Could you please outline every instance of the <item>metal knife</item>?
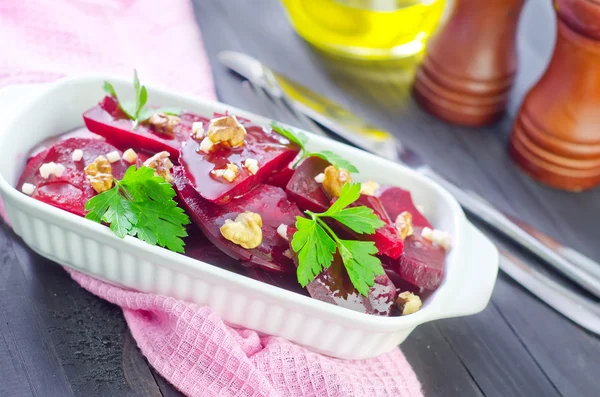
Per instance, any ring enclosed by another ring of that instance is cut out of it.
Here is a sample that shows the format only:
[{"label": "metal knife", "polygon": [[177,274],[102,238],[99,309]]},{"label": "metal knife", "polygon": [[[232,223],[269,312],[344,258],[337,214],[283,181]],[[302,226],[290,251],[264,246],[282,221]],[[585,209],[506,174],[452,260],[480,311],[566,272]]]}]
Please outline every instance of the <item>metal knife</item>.
[{"label": "metal knife", "polygon": [[283,99],[296,109],[358,147],[394,161],[402,163],[426,175],[444,187],[454,196],[464,209],[511,240],[534,254],[595,295],[600,297],[600,264],[570,248],[564,246],[532,227],[513,220],[507,215],[494,208],[490,203],[472,192],[463,190],[436,173],[414,152],[401,144],[399,140],[391,134],[376,127],[359,118],[341,106],[304,86],[274,71],[259,61],[243,53],[231,51],[223,51],[218,54],[218,58],[223,64],[276,97]]}]

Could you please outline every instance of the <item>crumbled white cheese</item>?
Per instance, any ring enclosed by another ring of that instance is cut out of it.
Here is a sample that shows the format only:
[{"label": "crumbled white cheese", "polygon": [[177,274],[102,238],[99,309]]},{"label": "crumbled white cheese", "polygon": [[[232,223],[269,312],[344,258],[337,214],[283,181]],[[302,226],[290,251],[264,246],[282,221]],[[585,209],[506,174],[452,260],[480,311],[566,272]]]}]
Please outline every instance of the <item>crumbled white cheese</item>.
[{"label": "crumbled white cheese", "polygon": [[214,145],[210,138],[206,137],[205,137],[200,144],[199,150],[205,153],[210,153]]},{"label": "crumbled white cheese", "polygon": [[31,196],[33,194],[35,190],[35,186],[32,184],[28,183],[24,183],[21,188],[22,192],[27,195]]},{"label": "crumbled white cheese", "polygon": [[248,169],[249,172],[254,175],[258,172],[259,167],[258,166],[258,162],[257,160],[252,158],[249,158],[245,160],[244,165],[245,168]]},{"label": "crumbled white cheese", "polygon": [[54,175],[57,177],[61,177],[65,170],[65,167],[61,164],[56,164],[54,172]]},{"label": "crumbled white cheese", "polygon": [[54,175],[56,170],[56,163],[52,162],[48,163],[45,163],[40,166],[39,171],[42,178],[47,179],[50,175]]},{"label": "crumbled white cheese", "polygon": [[432,235],[433,231],[432,229],[428,227],[425,227],[422,229],[421,236],[424,238],[428,240],[433,241],[432,239]]},{"label": "crumbled white cheese", "polygon": [[112,151],[106,155],[106,157],[110,163],[114,163],[120,160],[121,158],[121,157],[118,151]]},{"label": "crumbled white cheese", "polygon": [[129,148],[123,154],[123,159],[127,162],[131,164],[135,163],[137,159],[137,154],[133,149]]},{"label": "crumbled white cheese", "polygon": [[450,236],[448,232],[442,231],[435,229],[432,233],[432,238],[433,242],[441,246],[445,249],[448,250],[451,246],[451,240]]},{"label": "crumbled white cheese", "polygon": [[325,174],[323,173],[321,173],[314,177],[315,182],[319,183],[323,183],[325,179]]},{"label": "crumbled white cheese", "polygon": [[280,224],[277,228],[277,233],[284,239],[289,241],[287,236],[288,226],[285,224]]},{"label": "crumbled white cheese", "polygon": [[201,122],[193,122],[192,125],[192,137],[197,140],[200,140],[204,138],[204,132],[203,123]]},{"label": "crumbled white cheese", "polygon": [[422,237],[442,247],[447,250],[451,248],[451,238],[448,232],[441,231],[436,229],[432,230],[431,228],[426,227],[422,229],[421,235]]},{"label": "crumbled white cheese", "polygon": [[81,161],[83,157],[84,152],[80,149],[75,149],[72,153],[72,160],[76,162]]},{"label": "crumbled white cheese", "polygon": [[236,165],[232,163],[228,163],[225,169],[219,169],[212,171],[216,176],[221,177],[222,177],[228,181],[231,182],[237,177],[239,173],[239,169]]}]

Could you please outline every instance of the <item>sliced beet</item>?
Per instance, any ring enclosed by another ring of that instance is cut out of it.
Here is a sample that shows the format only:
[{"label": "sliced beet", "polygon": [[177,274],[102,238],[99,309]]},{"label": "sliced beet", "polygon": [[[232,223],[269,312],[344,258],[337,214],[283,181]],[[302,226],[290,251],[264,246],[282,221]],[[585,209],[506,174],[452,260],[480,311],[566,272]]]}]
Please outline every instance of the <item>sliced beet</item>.
[{"label": "sliced beet", "polygon": [[[181,167],[175,167],[174,172],[176,189],[180,200],[187,213],[200,228],[210,241],[229,256],[242,261],[255,264],[267,270],[282,272],[294,272],[293,261],[283,253],[289,248],[289,243],[277,233],[277,227],[281,224],[291,225],[295,224],[296,216],[303,216],[296,205],[288,201],[283,190],[274,186],[264,185],[259,185],[243,197],[235,199],[224,205],[218,205],[203,199],[184,176]],[[262,231],[263,239],[259,247],[252,249],[246,249],[225,239],[220,232],[220,227],[224,224],[226,219],[235,219],[237,215],[245,211],[255,212],[261,215],[263,223]]]},{"label": "sliced beet", "polygon": [[290,180],[295,172],[296,171],[288,166],[273,174],[264,182],[267,184],[285,189]]},{"label": "sliced beet", "polygon": [[418,287],[430,290],[434,290],[438,288],[443,278],[446,252],[443,248],[416,234],[407,237],[404,243],[404,250],[402,256],[393,264],[389,265],[401,278]]},{"label": "sliced beet", "polygon": [[413,226],[420,227],[433,227],[430,223],[419,211],[414,204],[412,198],[411,193],[408,191],[398,187],[383,185],[376,191],[376,195],[380,200],[392,221],[395,221],[398,215],[405,211],[411,212],[412,218]]},{"label": "sliced beet", "polygon": [[137,150],[146,150],[152,152],[168,151],[173,161],[179,157],[179,150],[182,144],[190,135],[192,131],[192,123],[198,121],[206,123],[210,122],[207,118],[187,112],[180,115],[180,123],[174,128],[173,135],[164,134],[156,132],[143,122],[134,129],[132,120],[125,116],[118,106],[116,99],[107,95],[98,105],[90,109],[83,114],[84,121],[89,130],[106,138],[108,142],[123,150],[130,148]]},{"label": "sliced beet", "polygon": [[[256,186],[264,182],[274,173],[287,167],[296,156],[299,151],[299,147],[290,143],[281,136],[272,131],[249,123],[245,123],[246,133],[244,145],[234,148],[218,148],[209,154],[199,151],[199,143],[190,137],[182,144],[180,162],[185,176],[205,200],[220,204],[224,204],[236,197],[244,195]],[[224,169],[228,163],[233,163],[238,167],[239,173],[231,183],[221,176],[215,176],[212,171]],[[246,159],[257,159],[259,169],[254,175],[243,166]]]},{"label": "sliced beet", "polygon": [[319,213],[325,212],[329,208],[330,200],[322,188],[321,184],[315,181],[315,177],[322,172],[330,163],[318,157],[309,157],[300,164],[296,169],[286,187],[286,191],[290,200],[294,201],[302,210],[308,210]]},{"label": "sliced beet", "polygon": [[295,292],[302,295],[309,296],[309,295],[306,289],[301,287],[297,280],[295,273],[285,273],[266,271],[256,266],[252,265],[246,268],[248,276],[259,281],[284,289],[290,291]]},{"label": "sliced beet", "polygon": [[368,235],[369,234],[356,235],[357,240],[358,239],[375,242],[376,247],[379,251],[379,255],[386,255],[394,259],[396,259],[400,257],[403,251],[403,242],[398,233],[391,219],[390,219],[381,202],[378,197],[361,194],[358,200],[354,202],[351,206],[365,206],[372,209],[375,214],[385,223],[385,225],[377,229],[374,234]]},{"label": "sliced beet", "polygon": [[[103,140],[83,138],[71,138],[58,142],[42,151],[29,160],[16,186],[20,189],[24,183],[33,184],[36,188],[31,197],[80,216],[85,216],[84,204],[92,197],[97,194],[88,182],[84,171],[85,167],[94,161],[98,156],[107,154],[118,149]],[[63,165],[65,169],[60,178],[52,174],[45,180],[40,174],[39,169],[42,164],[52,162]],[[120,180],[130,164],[121,160],[111,164],[113,176]],[[75,149],[83,150],[83,157],[81,161],[73,161],[72,154]]]},{"label": "sliced beet", "polygon": [[363,296],[356,290],[352,284],[340,257],[336,254],[334,258],[334,262],[311,282],[307,285],[306,289],[312,298],[331,303],[343,307],[360,312],[377,315],[388,316],[393,308],[396,297],[396,288],[387,275],[375,276],[374,285],[370,290],[368,296]]},{"label": "sliced beet", "polygon": [[105,138],[90,131],[85,127],[79,127],[68,132],[58,135],[50,137],[35,145],[29,152],[28,157],[30,159],[51,146],[59,142],[72,138],[83,138],[100,140],[105,141]]},{"label": "sliced beet", "polygon": [[227,255],[213,244],[194,223],[187,226],[188,237],[185,238],[185,251],[184,255],[192,258],[238,274],[246,275],[246,270],[244,266],[240,266],[240,262],[233,258]]}]

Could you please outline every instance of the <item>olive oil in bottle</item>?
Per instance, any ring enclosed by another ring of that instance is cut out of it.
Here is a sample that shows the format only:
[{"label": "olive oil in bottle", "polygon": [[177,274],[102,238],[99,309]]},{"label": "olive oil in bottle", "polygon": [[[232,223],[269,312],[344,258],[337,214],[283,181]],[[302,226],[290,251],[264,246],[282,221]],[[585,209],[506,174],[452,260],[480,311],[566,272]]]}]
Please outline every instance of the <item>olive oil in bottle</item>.
[{"label": "olive oil in bottle", "polygon": [[289,17],[297,32],[307,41],[319,49],[339,56],[360,59],[396,59],[415,55],[423,50],[426,39],[437,27],[444,12],[446,1],[442,0],[282,0],[288,12]]}]

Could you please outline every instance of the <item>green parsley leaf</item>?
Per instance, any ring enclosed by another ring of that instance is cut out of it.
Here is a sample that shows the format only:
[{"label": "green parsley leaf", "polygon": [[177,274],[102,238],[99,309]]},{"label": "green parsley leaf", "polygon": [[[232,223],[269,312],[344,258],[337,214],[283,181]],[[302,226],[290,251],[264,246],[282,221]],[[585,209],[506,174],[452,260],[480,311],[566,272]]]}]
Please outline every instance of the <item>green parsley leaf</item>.
[{"label": "green parsley leaf", "polygon": [[182,110],[174,107],[166,107],[155,109],[145,107],[148,99],[148,93],[146,87],[141,84],[136,70],[134,68],[134,78],[133,82],[135,98],[135,101],[120,101],[114,88],[109,82],[105,81],[103,87],[104,91],[116,99],[121,109],[127,117],[133,120],[133,128],[135,129],[139,123],[149,119],[151,117],[156,113],[162,113],[176,116],[181,114]]},{"label": "green parsley leaf", "polygon": [[372,233],[372,230],[379,228],[386,224],[374,214],[372,209],[364,206],[360,206],[358,207],[346,208],[331,216],[331,217],[355,232],[361,234],[368,233],[366,234]]},{"label": "green parsley leaf", "polygon": [[374,284],[374,280],[375,276],[385,274],[380,261],[375,255],[378,251],[374,242],[368,241],[342,240],[338,240],[337,243],[339,252],[347,271],[351,281],[355,288],[363,295],[367,296],[370,289]]},{"label": "green parsley leaf", "polygon": [[314,156],[319,157],[330,163],[338,169],[343,168],[352,173],[359,173],[358,169],[351,163],[332,151],[327,150],[316,152],[307,152],[305,145],[308,141],[308,137],[301,132],[294,132],[276,124],[274,121],[271,125],[272,129],[292,142],[300,147],[302,155],[295,163],[294,167],[306,158]]},{"label": "green parsley leaf", "polygon": [[323,151],[307,153],[305,157],[315,156],[319,157],[331,163],[334,167],[338,169],[343,168],[347,170],[352,173],[359,173],[358,169],[351,163],[332,151],[325,150]]},{"label": "green parsley leaf", "polygon": [[297,275],[300,285],[305,286],[325,269],[331,266],[336,250],[338,250],[350,277],[351,282],[360,293],[366,296],[370,288],[373,284],[375,275],[383,274],[383,269],[380,261],[375,255],[377,250],[373,242],[348,240],[341,240],[322,218],[332,218],[356,232],[362,234],[371,234],[384,224],[373,212],[370,208],[364,206],[345,208],[356,201],[360,195],[360,183],[344,185],[341,190],[340,197],[325,213],[317,214],[310,211],[305,211],[309,218],[297,217],[296,228],[291,244],[293,251],[298,254],[298,262]]},{"label": "green parsley leaf", "polygon": [[176,252],[184,252],[184,243],[182,238],[188,236],[184,226],[190,223],[189,218],[173,199],[176,193],[170,184],[160,177],[154,175],[154,170],[147,167],[136,168],[132,165],[126,172],[122,180],[115,180],[115,187],[92,198],[86,203],[85,208],[87,212],[86,218],[99,223],[103,222],[109,224],[111,230],[119,237],[134,236],[152,245],[158,245]]},{"label": "green parsley leaf", "polygon": [[110,95],[118,100],[116,92],[113,86],[109,82],[105,81],[104,80],[103,90]]},{"label": "green parsley leaf", "polygon": [[340,196],[330,207],[323,215],[326,216],[332,216],[341,210],[357,200],[360,196],[361,187],[360,183],[347,183],[342,186],[340,192]]},{"label": "green parsley leaf", "polygon": [[283,136],[291,142],[297,145],[301,148],[302,152],[306,152],[305,146],[308,141],[308,137],[301,132],[293,132],[283,127],[278,125],[275,122],[271,123],[271,128],[279,134]]},{"label": "green parsley leaf", "polygon": [[318,223],[313,220],[297,217],[296,226],[298,230],[294,235],[292,241],[292,249],[296,252],[300,252],[298,257],[299,263],[308,264],[300,267],[299,265],[297,274],[299,283],[304,287],[318,275],[324,268],[328,268],[331,265],[336,248],[335,242]]}]

